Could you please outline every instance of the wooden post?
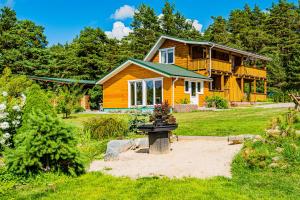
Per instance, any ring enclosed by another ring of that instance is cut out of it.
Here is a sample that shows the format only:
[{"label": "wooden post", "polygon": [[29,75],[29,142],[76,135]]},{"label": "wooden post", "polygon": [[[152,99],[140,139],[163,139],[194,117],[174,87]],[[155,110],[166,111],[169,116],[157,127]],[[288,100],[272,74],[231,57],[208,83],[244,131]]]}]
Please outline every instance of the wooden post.
[{"label": "wooden post", "polygon": [[224,91],[224,83],[225,85],[224,80],[224,74],[222,74],[221,77],[221,91]]},{"label": "wooden post", "polygon": [[267,92],[267,82],[268,81],[264,80],[264,93],[266,96]]},{"label": "wooden post", "polygon": [[148,133],[149,143],[149,153],[152,154],[162,154],[169,153],[170,151],[169,133],[168,131],[162,131],[160,132],[150,132]]},{"label": "wooden post", "polygon": [[254,79],[253,84],[253,91],[254,95],[252,96],[254,96],[253,101],[256,102],[256,79]]},{"label": "wooden post", "polygon": [[241,81],[241,90],[244,97],[244,78],[242,76]]}]

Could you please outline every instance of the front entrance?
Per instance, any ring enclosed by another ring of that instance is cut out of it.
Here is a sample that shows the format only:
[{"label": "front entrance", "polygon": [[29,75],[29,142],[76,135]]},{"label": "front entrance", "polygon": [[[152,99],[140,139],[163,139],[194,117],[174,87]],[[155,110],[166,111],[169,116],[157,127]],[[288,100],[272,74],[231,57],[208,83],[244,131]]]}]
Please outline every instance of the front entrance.
[{"label": "front entrance", "polygon": [[195,104],[198,105],[198,101],[197,88],[197,83],[195,82],[190,82],[190,102],[191,104]]}]

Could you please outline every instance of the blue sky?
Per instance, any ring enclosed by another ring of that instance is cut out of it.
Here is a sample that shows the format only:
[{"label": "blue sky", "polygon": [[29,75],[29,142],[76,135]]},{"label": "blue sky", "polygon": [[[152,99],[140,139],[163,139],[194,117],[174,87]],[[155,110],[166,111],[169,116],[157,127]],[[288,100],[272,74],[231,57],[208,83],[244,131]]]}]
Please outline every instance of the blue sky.
[{"label": "blue sky", "polygon": [[[0,0],[0,6],[3,7],[5,5],[9,6],[16,10],[19,19],[29,19],[33,21],[37,24],[45,27],[45,33],[50,45],[57,43],[62,43],[69,42],[86,26],[99,27],[106,32],[111,37],[122,37],[130,32],[130,25],[132,12],[143,2],[153,7],[159,15],[164,4],[164,0],[154,0],[150,1],[140,0],[57,0]],[[273,2],[277,2],[277,0],[196,0],[169,0],[175,4],[177,9],[184,14],[186,18],[199,21],[195,24],[199,29],[202,24],[204,30],[212,21],[210,17],[219,15],[227,17],[232,9],[242,8],[246,2],[251,6],[258,5],[263,9],[271,6]],[[297,3],[299,0],[290,0],[288,1]],[[112,33],[113,26],[116,26]]]}]

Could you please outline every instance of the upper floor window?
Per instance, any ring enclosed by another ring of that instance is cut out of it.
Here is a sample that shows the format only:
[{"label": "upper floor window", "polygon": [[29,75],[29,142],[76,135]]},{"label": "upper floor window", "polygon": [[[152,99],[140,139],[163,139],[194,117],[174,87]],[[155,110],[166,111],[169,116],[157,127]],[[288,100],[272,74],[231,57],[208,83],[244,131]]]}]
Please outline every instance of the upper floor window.
[{"label": "upper floor window", "polygon": [[160,63],[167,64],[174,64],[175,52],[175,48],[167,48],[165,49],[160,49],[159,54],[160,52]]},{"label": "upper floor window", "polygon": [[200,46],[193,46],[192,49],[192,59],[201,59],[206,58],[206,52],[205,48],[204,48]]},{"label": "upper floor window", "polygon": [[212,50],[212,58],[215,59],[226,61],[230,62],[229,61],[229,54],[227,53],[215,50]]}]

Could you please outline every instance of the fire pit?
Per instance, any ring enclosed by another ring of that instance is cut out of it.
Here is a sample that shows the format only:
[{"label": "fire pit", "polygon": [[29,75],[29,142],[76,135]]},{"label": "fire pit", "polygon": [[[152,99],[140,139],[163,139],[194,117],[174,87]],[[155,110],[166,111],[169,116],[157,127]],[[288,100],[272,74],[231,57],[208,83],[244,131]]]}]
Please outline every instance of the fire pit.
[{"label": "fire pit", "polygon": [[171,131],[176,129],[178,126],[178,124],[176,124],[176,119],[170,113],[170,109],[168,104],[167,102],[163,104],[155,106],[153,113],[150,118],[150,122],[153,122],[150,124],[139,125],[138,129],[148,134],[149,144],[149,153],[152,154],[164,154],[169,152],[170,150],[170,142],[169,138]]}]

